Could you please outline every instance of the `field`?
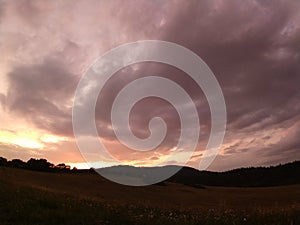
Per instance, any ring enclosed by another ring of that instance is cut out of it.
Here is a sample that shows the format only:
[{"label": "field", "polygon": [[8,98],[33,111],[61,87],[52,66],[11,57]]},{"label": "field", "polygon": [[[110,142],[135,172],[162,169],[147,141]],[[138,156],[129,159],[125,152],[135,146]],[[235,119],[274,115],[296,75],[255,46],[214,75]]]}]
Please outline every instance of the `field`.
[{"label": "field", "polygon": [[293,225],[300,224],[300,185],[257,188],[213,187],[198,188],[172,183],[166,183],[166,185],[154,185],[146,187],[131,187],[114,184],[95,174],[65,173],[52,173],[38,172],[12,168],[0,167],[0,225],[14,224],[57,224],[70,224],[74,225],[85,224],[187,224],[222,224],[226,225],[251,224]]}]

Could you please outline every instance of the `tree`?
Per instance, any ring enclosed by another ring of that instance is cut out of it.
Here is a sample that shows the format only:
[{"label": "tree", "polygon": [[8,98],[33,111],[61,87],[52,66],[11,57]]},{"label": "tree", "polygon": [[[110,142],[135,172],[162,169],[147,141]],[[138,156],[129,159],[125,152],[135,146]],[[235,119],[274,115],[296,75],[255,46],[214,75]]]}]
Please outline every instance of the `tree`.
[{"label": "tree", "polygon": [[26,168],[26,163],[19,159],[13,159],[13,160],[8,162],[8,165],[16,168]]},{"label": "tree", "polygon": [[63,163],[61,163],[57,165],[56,164],[55,168],[61,170],[69,170],[72,168],[70,166]]},{"label": "tree", "polygon": [[0,166],[8,166],[8,162],[6,158],[0,157]]},{"label": "tree", "polygon": [[32,170],[45,171],[49,171],[53,168],[53,164],[49,162],[45,159],[37,159],[31,158],[31,159],[27,161],[27,168]]}]

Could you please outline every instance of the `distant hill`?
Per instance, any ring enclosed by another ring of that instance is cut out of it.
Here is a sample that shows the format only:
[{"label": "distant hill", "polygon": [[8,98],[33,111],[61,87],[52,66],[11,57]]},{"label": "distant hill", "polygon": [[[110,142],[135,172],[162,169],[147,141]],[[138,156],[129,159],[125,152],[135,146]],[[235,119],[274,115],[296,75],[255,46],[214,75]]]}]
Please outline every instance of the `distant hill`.
[{"label": "distant hill", "polygon": [[296,161],[294,162],[281,165],[266,167],[259,167],[241,168],[228,171],[224,172],[219,172],[199,171],[195,169],[187,167],[183,167],[180,171],[169,179],[169,181],[179,183],[190,185],[199,185],[197,184],[212,186],[226,186],[249,187],[256,187],[286,185],[296,184],[300,184],[300,161]]},{"label": "distant hill", "polygon": [[219,172],[201,171],[188,167],[182,167],[176,166],[152,167],[144,167],[122,166],[116,166],[98,169],[103,174],[113,174],[120,177],[128,176],[142,179],[149,184],[155,175],[163,173],[167,174],[170,170],[171,171],[176,167],[179,171],[174,175],[170,177],[167,181],[170,182],[183,184],[200,188],[203,186],[226,186],[249,187],[255,187],[274,186],[283,185],[300,184],[300,161],[293,162],[282,165],[266,167],[253,167],[236,169],[224,172]]},{"label": "distant hill", "polygon": [[[255,167],[241,168],[223,172],[200,171],[193,168],[176,166],[150,167],[117,166],[95,169],[103,174],[113,175],[119,179],[135,179],[141,182],[150,184],[154,183],[153,180],[162,173],[170,175],[166,182],[178,183],[199,188],[204,188],[203,186],[253,187],[275,186],[284,185],[300,184],[300,161],[293,162],[281,165],[266,167]],[[31,159],[26,162],[16,159],[10,161],[0,156],[0,166],[27,169],[45,172],[86,173],[96,173],[92,169],[86,170],[79,170],[75,169],[71,170],[69,166],[63,163],[56,165],[56,166],[45,159]],[[172,175],[174,171],[179,171],[174,175]],[[158,184],[164,186],[164,182]]]}]

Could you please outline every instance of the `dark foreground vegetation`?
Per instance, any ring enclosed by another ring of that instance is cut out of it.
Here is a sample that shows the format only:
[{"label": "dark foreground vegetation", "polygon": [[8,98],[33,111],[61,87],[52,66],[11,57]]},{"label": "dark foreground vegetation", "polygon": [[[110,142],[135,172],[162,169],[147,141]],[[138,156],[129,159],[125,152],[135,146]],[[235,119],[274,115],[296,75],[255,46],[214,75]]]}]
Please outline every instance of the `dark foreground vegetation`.
[{"label": "dark foreground vegetation", "polygon": [[167,181],[162,185],[153,185],[145,187],[134,187],[124,186],[109,182],[95,173],[66,170],[62,172],[41,172],[5,166],[0,166],[0,225],[17,224],[57,224],[75,225],[84,224],[152,224],[194,224],[233,225],[246,224],[295,225],[300,224],[300,185],[290,185],[267,187],[221,187],[204,185],[200,188],[187,185],[183,183]]}]

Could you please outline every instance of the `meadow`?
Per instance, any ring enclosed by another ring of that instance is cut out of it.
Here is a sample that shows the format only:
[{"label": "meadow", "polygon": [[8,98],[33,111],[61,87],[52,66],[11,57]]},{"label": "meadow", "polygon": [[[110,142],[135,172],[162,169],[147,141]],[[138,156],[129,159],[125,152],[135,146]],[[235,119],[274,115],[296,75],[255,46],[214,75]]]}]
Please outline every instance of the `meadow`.
[{"label": "meadow", "polygon": [[227,225],[250,224],[295,225],[300,224],[300,185],[292,185],[269,187],[253,187],[249,188],[233,187],[218,187],[206,186],[202,188],[192,187],[181,184],[168,182],[163,185],[153,185],[145,187],[132,187],[115,184],[104,179],[99,175],[87,173],[53,173],[32,171],[14,168],[0,167],[0,225],[16,224],[52,224],[67,224],[73,225],[86,224],[167,224],[222,224]]}]

